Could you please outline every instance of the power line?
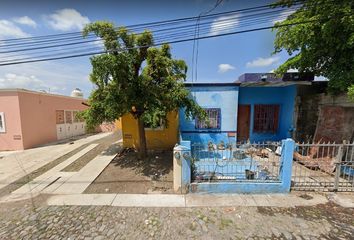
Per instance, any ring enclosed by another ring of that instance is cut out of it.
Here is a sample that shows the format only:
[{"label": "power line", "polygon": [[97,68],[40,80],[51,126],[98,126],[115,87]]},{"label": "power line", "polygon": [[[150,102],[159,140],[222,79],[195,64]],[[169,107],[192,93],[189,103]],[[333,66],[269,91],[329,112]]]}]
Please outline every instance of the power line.
[{"label": "power line", "polygon": [[[245,33],[258,31],[277,28],[284,27],[285,27],[314,22],[317,20],[308,20],[310,21],[305,21],[293,23],[285,24],[281,24],[277,26],[270,26],[250,29],[219,34],[206,36],[200,36],[197,38],[198,40],[203,39],[213,38],[232,35]],[[74,55],[71,55],[59,57],[54,57],[41,59],[22,61],[13,62],[0,64],[0,66],[17,65],[17,64],[28,63],[47,61],[51,60],[55,60],[71,58],[87,56],[100,54],[104,53],[108,53],[111,51],[98,51],[96,52],[91,52]],[[183,39],[166,42],[157,43],[150,46],[142,46],[138,47],[121,49],[121,51],[124,51],[132,49],[136,49],[144,47],[148,47],[159,46],[165,44],[172,44],[184,42],[191,41],[195,40],[195,38],[185,38],[187,39]]]},{"label": "power line", "polygon": [[[66,54],[76,52],[85,51],[83,50],[90,51],[98,51],[103,49],[99,46],[93,47],[93,45],[87,45],[89,46],[71,47],[66,47],[65,49],[61,48],[53,49],[37,52],[34,53],[37,54],[50,53],[59,52],[56,54]],[[169,41],[188,37],[195,36],[194,31],[191,30],[183,32],[167,34],[160,37],[154,37],[154,41],[159,42]],[[22,60],[26,59],[47,57],[51,55],[33,55],[23,58],[12,58],[14,57],[18,57],[18,55],[14,53],[15,54],[7,55],[1,58],[0,63],[3,62]],[[265,18],[255,20],[246,22],[241,22],[236,28],[242,28],[260,24],[263,24],[266,18]],[[218,26],[212,29],[217,32],[226,32],[235,29],[235,26],[233,26],[228,23],[223,24],[218,24]],[[211,32],[209,26],[205,26],[199,29],[199,35],[204,35]],[[283,21],[286,18],[282,18]]]},{"label": "power line", "polygon": [[[56,44],[38,45],[23,48],[13,49],[0,51],[0,54],[4,54],[18,52],[38,50],[42,49],[62,47],[82,44],[93,43],[98,43],[103,41],[97,38],[93,40],[86,40]],[[243,17],[235,17],[217,21],[213,20],[214,21],[205,22],[199,25],[206,26],[208,28],[214,23],[220,26],[226,25],[231,25],[229,22],[236,19],[243,24],[244,23],[248,23],[255,22],[258,20],[268,20],[272,18],[274,13],[273,13],[265,15],[260,15],[260,17],[256,18],[258,16],[255,14],[251,15],[247,15]],[[159,32],[162,36],[166,36],[170,31],[172,36],[177,35],[184,32],[177,32],[184,29],[188,29],[195,26],[193,25],[187,25],[185,26],[165,29],[161,29],[154,32],[153,33]],[[242,18],[247,18],[243,21]],[[158,36],[155,37],[158,38]],[[260,23],[262,22],[257,22]]]},{"label": "power line", "polygon": [[[59,42],[64,41],[69,41],[78,39],[82,40],[82,36],[76,36],[74,37],[58,38],[54,39],[44,40],[34,41],[30,41],[18,43],[19,42],[8,44],[4,44],[1,46],[0,44],[0,49],[3,48],[12,48],[18,46],[28,46],[45,45],[45,43]],[[276,14],[284,12],[285,13],[289,12],[290,13],[292,9],[288,9],[284,11],[283,9],[278,9],[270,11],[269,11],[253,14],[240,16],[238,15],[231,15],[224,20],[218,20],[221,21],[225,21],[235,19],[241,19],[239,20],[245,19],[264,16],[273,16],[278,15]],[[191,28],[191,27],[195,28],[195,24],[191,24],[187,25],[184,25],[176,27],[172,27],[154,30],[151,30],[152,33],[163,32],[167,31],[165,32],[181,29]],[[217,19],[212,19],[199,24],[201,25],[205,25],[210,24],[216,20]],[[97,41],[97,36],[93,36],[86,38],[89,39],[94,38],[94,39],[90,41],[94,42]],[[141,33],[136,33],[139,34]]]},{"label": "power line", "polygon": [[[186,21],[193,21],[199,18],[194,16],[195,17],[189,17],[159,21],[152,22],[139,24],[129,25],[126,26],[127,29],[146,28],[157,27],[166,24],[173,24],[180,23]],[[227,15],[242,12],[249,12],[262,10],[271,8],[272,7],[276,5],[272,4],[268,4],[266,5],[246,8],[229,11],[222,12],[213,14],[208,14],[201,17],[202,19],[206,18],[215,17],[223,15]],[[0,39],[0,42],[4,43],[14,41],[32,40],[39,39],[46,39],[55,37],[66,36],[76,35],[81,36],[83,32],[79,31],[75,32],[65,33],[45,35],[40,36],[28,37],[8,39]],[[295,4],[292,6],[296,6],[301,5],[302,1],[298,0],[300,1],[295,1]]]}]

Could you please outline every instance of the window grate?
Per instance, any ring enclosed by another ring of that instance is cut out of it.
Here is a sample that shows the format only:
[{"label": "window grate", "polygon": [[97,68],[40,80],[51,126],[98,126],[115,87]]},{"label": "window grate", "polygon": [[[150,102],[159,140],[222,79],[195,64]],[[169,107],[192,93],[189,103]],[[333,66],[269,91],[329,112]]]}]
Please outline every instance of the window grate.
[{"label": "window grate", "polygon": [[253,131],[257,133],[273,133],[277,132],[278,126],[279,110],[280,106],[278,105],[267,105],[263,104],[261,105],[255,105],[254,108],[254,127]]},{"label": "window grate", "polygon": [[208,117],[208,120],[204,121],[200,121],[199,119],[196,119],[195,128],[198,129],[220,129],[221,116],[221,112],[219,108],[206,108],[205,107],[204,112],[205,110]]}]

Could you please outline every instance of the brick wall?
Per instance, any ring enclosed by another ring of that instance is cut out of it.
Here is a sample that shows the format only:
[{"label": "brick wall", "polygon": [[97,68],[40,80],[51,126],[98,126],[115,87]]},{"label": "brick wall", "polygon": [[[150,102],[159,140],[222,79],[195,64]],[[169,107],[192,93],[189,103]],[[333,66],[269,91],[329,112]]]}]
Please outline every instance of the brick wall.
[{"label": "brick wall", "polygon": [[354,102],[349,101],[346,95],[332,96],[324,94],[324,90],[323,86],[315,86],[302,86],[298,88],[297,105],[296,107],[297,111],[297,115],[295,139],[297,141],[304,141],[341,142],[344,140],[354,141]]},{"label": "brick wall", "polygon": [[352,141],[354,136],[354,107],[348,107],[325,105],[324,106],[320,106],[319,115],[317,126],[314,139],[315,142],[335,142],[339,143],[343,141],[343,140]]}]

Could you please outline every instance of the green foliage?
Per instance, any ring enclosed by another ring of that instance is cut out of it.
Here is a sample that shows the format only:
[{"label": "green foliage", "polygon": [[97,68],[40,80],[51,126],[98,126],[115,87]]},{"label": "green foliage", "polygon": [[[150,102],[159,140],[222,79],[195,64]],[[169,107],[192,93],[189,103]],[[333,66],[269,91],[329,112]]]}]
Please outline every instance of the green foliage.
[{"label": "green foliage", "polygon": [[348,95],[351,100],[354,101],[354,85],[353,85],[349,87],[348,90]]},{"label": "green foliage", "polygon": [[[307,0],[302,2],[302,7],[294,13],[289,16],[285,21],[275,24],[275,26],[307,21],[313,21],[308,23],[277,28],[275,42],[275,54],[285,49],[291,57],[277,69],[276,73],[281,74],[292,68],[296,68],[301,72],[314,72],[317,76],[321,75],[329,79],[329,91],[333,94],[347,91],[349,86],[354,84],[354,0]],[[280,5],[285,7],[290,6],[299,1],[291,0],[281,0],[275,5]]]},{"label": "green foliage", "polygon": [[135,118],[144,120],[144,122],[152,126],[156,126],[161,118],[167,124],[166,116],[168,112],[184,107],[188,116],[197,116],[205,119],[205,112],[189,97],[189,92],[184,86],[183,81],[186,77],[187,67],[184,61],[173,59],[168,45],[163,45],[158,48],[153,46],[153,36],[148,30],[140,34],[129,33],[127,29],[121,27],[117,29],[112,23],[104,22],[96,22],[90,24],[85,27],[83,33],[85,37],[92,32],[97,36],[103,39],[106,53],[91,57],[92,71],[90,75],[90,80],[95,86],[88,100],[90,108],[82,114],[87,122],[88,126],[94,126],[106,121],[112,121],[130,112]]}]

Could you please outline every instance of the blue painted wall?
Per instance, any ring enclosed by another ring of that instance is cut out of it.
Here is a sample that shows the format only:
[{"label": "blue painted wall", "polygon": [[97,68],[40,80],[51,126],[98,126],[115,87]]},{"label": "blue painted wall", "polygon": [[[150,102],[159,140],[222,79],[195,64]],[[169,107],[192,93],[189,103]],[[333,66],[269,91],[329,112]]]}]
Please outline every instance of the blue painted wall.
[{"label": "blue painted wall", "polygon": [[213,129],[206,129],[204,130],[195,128],[195,119],[190,120],[186,119],[183,108],[180,111],[180,130],[183,140],[188,140],[194,142],[201,142],[206,143],[209,141],[213,141],[214,143],[218,143],[222,140],[226,143],[235,141],[235,137],[228,137],[228,132],[236,132],[237,124],[237,113],[239,86],[198,86],[188,87],[191,92],[191,97],[203,108],[221,108],[221,120],[220,129],[215,130]]},{"label": "blue painted wall", "polygon": [[[239,87],[239,97],[238,104],[251,104],[250,141],[254,142],[263,141],[278,141],[292,136],[290,131],[293,127],[293,122],[295,102],[296,92],[296,88],[295,84],[290,86],[280,87]],[[254,104],[280,104],[279,121],[278,131],[274,134],[261,134],[253,132],[254,116]]]}]

